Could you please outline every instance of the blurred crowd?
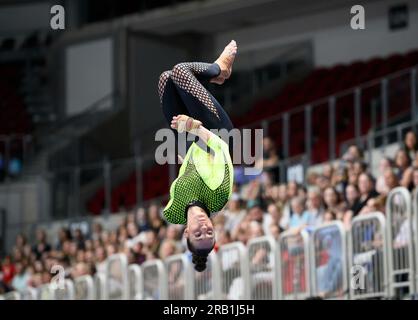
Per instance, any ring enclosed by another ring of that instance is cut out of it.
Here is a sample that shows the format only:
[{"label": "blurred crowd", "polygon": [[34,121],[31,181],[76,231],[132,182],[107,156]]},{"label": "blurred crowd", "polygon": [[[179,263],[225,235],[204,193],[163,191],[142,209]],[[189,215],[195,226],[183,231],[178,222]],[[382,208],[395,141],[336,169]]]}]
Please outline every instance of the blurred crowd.
[{"label": "blurred crowd", "polygon": [[[403,186],[411,191],[418,186],[418,146],[416,134],[411,130],[405,135],[404,142],[392,157],[381,157],[377,175],[373,176],[364,158],[363,150],[355,145],[351,145],[341,159],[323,165],[317,170],[308,171],[303,184],[292,181],[285,183],[278,183],[277,166],[280,160],[272,139],[264,138],[264,152],[263,161],[258,164],[263,168],[262,173],[248,181],[236,180],[231,198],[222,212],[213,217],[216,237],[215,251],[221,246],[234,241],[246,243],[251,239],[265,235],[278,239],[280,234],[285,231],[297,233],[303,230],[309,231],[326,222],[340,220],[348,231],[355,216],[377,211],[384,213],[387,195],[394,187]],[[147,208],[141,208],[127,214],[122,224],[115,230],[105,230],[100,223],[93,224],[90,234],[85,234],[79,229],[72,231],[63,227],[59,232],[57,243],[51,243],[42,229],[37,231],[35,244],[30,244],[23,234],[18,236],[12,252],[1,261],[0,278],[0,293],[12,290],[23,290],[29,286],[36,287],[51,281],[52,275],[50,271],[53,265],[61,265],[65,268],[66,276],[72,278],[104,271],[106,257],[116,253],[125,253],[130,263],[141,264],[145,261],[158,258],[162,259],[185,251],[186,245],[182,237],[184,226],[167,224],[162,217],[162,204],[153,203]]]}]

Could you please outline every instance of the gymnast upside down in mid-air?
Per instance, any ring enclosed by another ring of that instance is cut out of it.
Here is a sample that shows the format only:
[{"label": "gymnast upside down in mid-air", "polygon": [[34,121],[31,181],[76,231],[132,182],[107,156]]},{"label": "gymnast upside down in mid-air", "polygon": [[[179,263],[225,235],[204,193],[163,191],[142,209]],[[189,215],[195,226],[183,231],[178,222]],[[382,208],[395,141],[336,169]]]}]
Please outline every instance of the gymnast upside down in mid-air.
[{"label": "gymnast upside down in mid-air", "polygon": [[180,132],[189,132],[197,136],[213,152],[207,153],[194,142],[189,149],[184,158],[177,177],[170,187],[170,199],[164,210],[165,219],[170,223],[187,225],[183,234],[187,240],[187,245],[193,256],[192,260],[195,265],[195,270],[200,272],[206,269],[207,257],[214,247],[215,243],[215,237],[213,225],[210,218],[224,207],[231,195],[233,182],[233,167],[228,145],[209,129],[234,129],[231,120],[219,103],[206,88],[203,84],[209,83],[223,84],[231,75],[232,67],[237,51],[237,44],[233,39],[214,63],[186,62],[175,65],[172,70],[163,72],[159,78],[158,89],[163,112],[166,119],[172,128]]}]

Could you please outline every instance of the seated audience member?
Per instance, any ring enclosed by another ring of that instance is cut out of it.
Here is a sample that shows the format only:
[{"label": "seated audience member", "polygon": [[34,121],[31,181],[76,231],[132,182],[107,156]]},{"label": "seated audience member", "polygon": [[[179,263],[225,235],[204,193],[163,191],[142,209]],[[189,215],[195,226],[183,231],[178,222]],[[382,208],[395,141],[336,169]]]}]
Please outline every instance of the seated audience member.
[{"label": "seated audience member", "polygon": [[393,189],[399,186],[400,185],[397,177],[393,169],[390,168],[385,171],[383,176],[384,178],[385,185],[387,186],[387,190],[385,192],[381,192],[381,194],[385,194],[386,195]]},{"label": "seated audience member", "polygon": [[2,281],[8,288],[11,284],[11,283],[16,271],[15,270],[15,266],[10,256],[8,254],[3,260],[2,264],[1,265]]},{"label": "seated audience member", "polygon": [[263,236],[264,236],[264,234],[262,226],[258,221],[252,220],[249,224],[248,240],[249,240]]},{"label": "seated audience member", "polygon": [[230,231],[234,230],[244,217],[246,215],[246,211],[241,208],[241,201],[240,197],[238,193],[233,193],[230,199],[227,204],[227,208],[228,209],[224,210],[224,215],[226,219],[225,228],[225,229]]},{"label": "seated audience member", "polygon": [[378,193],[382,193],[387,194],[390,190],[390,189],[387,184],[386,184],[384,175],[385,173],[388,169],[392,169],[392,163],[390,159],[386,157],[384,157],[380,160],[379,167],[379,175],[376,181],[376,190]]},{"label": "seated audience member", "polygon": [[403,149],[399,149],[396,154],[395,157],[395,165],[397,172],[397,176],[400,185],[406,188],[411,188],[412,177],[412,173],[411,160],[407,152]]},{"label": "seated audience member", "polygon": [[325,210],[324,215],[323,223],[324,221],[324,223],[328,223],[336,220],[336,213],[334,211],[330,210]]},{"label": "seated audience member", "polygon": [[176,241],[166,239],[162,241],[162,242],[159,249],[159,255],[160,259],[166,259],[166,258],[175,254],[178,253],[177,250]]},{"label": "seated audience member", "polygon": [[345,197],[347,209],[349,211],[351,211],[353,217],[357,215],[361,209],[360,198],[360,194],[357,185],[349,184],[346,188],[345,193]]},{"label": "seated audience member", "polygon": [[407,132],[404,139],[403,148],[406,152],[409,158],[411,159],[415,159],[418,149],[418,144],[417,137],[414,131],[413,132],[412,130]]},{"label": "seated audience member", "polygon": [[379,196],[374,198],[370,198],[367,202],[365,206],[363,207],[359,213],[360,215],[376,212],[380,212],[385,213],[386,195],[381,195]]},{"label": "seated audience member", "polygon": [[42,254],[51,250],[51,246],[50,245],[47,241],[47,236],[45,230],[40,229],[36,231],[36,236],[37,242],[35,246],[33,247],[33,251],[36,255],[37,259],[40,259]]},{"label": "seated audience member", "polygon": [[158,205],[154,203],[148,209],[148,220],[150,228],[158,233],[159,229],[163,226],[164,226],[168,225],[166,221],[162,219],[160,212],[160,209]]},{"label": "seated audience member", "polygon": [[249,201],[247,204],[247,214],[249,221],[257,221],[258,223],[262,223],[264,215],[264,212],[261,205],[259,201],[255,200],[256,201]]},{"label": "seated audience member", "polygon": [[333,174],[331,180],[331,184],[339,193],[343,193],[347,184],[348,178],[348,169],[340,165],[338,167],[334,169]]},{"label": "seated audience member", "polygon": [[327,209],[336,211],[340,209],[342,205],[342,203],[340,200],[340,196],[339,194],[334,187],[328,187],[324,192],[324,204]]},{"label": "seated audience member", "polygon": [[230,232],[226,230],[221,230],[221,231],[215,234],[216,238],[216,242],[219,247],[221,246],[232,242],[232,238]]},{"label": "seated audience member", "polygon": [[28,287],[29,283],[30,274],[27,271],[25,265],[21,262],[17,262],[15,266],[15,272],[16,272],[11,283],[12,286],[14,290],[21,291],[25,290]]},{"label": "seated audience member", "polygon": [[289,222],[289,230],[294,230],[292,231],[298,232],[304,228],[308,226],[313,226],[314,224],[314,219],[313,215],[306,211],[305,210],[304,205],[304,201],[305,200],[300,197],[294,197],[291,201],[291,205],[292,213]]},{"label": "seated audience member", "polygon": [[267,214],[264,215],[263,220],[263,225],[262,223],[264,233],[267,235],[270,235],[270,226],[273,224],[278,226],[280,221],[281,215],[281,210],[276,204],[272,203],[268,205],[267,210]]},{"label": "seated audience member", "polygon": [[312,216],[314,220],[314,226],[320,226],[323,222],[324,218],[323,213],[324,215],[324,207],[322,203],[322,200],[321,195],[319,191],[315,189],[311,189],[313,190],[308,191],[308,195],[306,204],[307,208],[307,210]]},{"label": "seated audience member", "polygon": [[344,161],[348,162],[363,161],[364,157],[363,151],[356,145],[351,145],[344,154],[342,158]]},{"label": "seated audience member", "polygon": [[369,199],[377,197],[379,194],[375,191],[374,186],[373,178],[370,174],[364,173],[363,173],[359,176],[358,183],[358,188],[360,193],[360,197],[359,199],[360,203],[360,207],[359,211],[365,206],[366,206],[367,202]]}]

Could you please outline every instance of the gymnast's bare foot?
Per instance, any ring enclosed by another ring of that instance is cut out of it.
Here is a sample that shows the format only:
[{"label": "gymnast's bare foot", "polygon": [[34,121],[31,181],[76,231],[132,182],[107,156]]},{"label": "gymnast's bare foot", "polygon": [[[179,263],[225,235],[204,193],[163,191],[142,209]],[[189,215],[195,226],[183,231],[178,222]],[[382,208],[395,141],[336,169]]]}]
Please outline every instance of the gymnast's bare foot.
[{"label": "gymnast's bare foot", "polygon": [[224,81],[229,78],[232,72],[232,66],[234,62],[237,51],[237,45],[235,40],[231,40],[231,41],[225,48],[221,54],[218,58],[214,63],[218,64],[221,70],[221,72],[219,76],[211,80],[210,82],[219,84],[223,84]]}]

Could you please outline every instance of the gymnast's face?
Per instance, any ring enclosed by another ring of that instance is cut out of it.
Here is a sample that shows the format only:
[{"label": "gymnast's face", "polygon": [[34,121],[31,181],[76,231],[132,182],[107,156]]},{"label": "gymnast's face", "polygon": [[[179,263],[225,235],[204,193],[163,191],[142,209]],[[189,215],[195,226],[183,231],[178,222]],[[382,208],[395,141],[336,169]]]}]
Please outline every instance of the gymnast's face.
[{"label": "gymnast's face", "polygon": [[214,228],[212,222],[209,218],[204,210],[197,206],[193,206],[188,209],[187,225],[184,232],[185,238],[186,236],[196,249],[205,249],[213,247],[215,238]]}]

